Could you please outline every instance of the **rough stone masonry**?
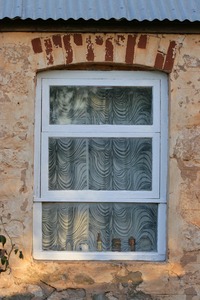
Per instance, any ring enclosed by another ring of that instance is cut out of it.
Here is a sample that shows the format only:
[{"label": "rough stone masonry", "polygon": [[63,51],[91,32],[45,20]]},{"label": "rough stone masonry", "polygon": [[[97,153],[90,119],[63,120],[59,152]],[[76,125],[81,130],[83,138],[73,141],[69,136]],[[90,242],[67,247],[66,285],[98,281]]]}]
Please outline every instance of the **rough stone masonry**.
[{"label": "rough stone masonry", "polygon": [[[18,244],[23,249],[24,261],[17,260],[12,256],[11,261],[12,271],[0,275],[0,299],[49,299],[53,300],[62,299],[125,300],[129,299],[178,300],[200,300],[200,182],[200,95],[200,61],[199,57],[200,41],[199,36],[194,34],[146,34],[72,33],[0,32],[0,127],[0,155],[1,159],[0,170],[0,207],[4,225],[14,243]],[[167,241],[168,253],[166,262],[137,262],[133,261],[99,262],[35,261],[32,256],[32,228],[34,145],[34,133],[36,78],[38,72],[53,69],[88,69],[155,70],[167,73],[169,78],[169,133],[168,192]]]}]

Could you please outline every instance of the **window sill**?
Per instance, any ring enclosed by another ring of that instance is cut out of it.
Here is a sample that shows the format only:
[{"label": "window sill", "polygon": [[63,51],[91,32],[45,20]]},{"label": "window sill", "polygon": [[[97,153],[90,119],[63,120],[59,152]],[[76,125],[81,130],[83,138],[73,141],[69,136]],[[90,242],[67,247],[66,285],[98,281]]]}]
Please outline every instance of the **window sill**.
[{"label": "window sill", "polygon": [[41,260],[56,260],[73,261],[88,260],[101,261],[116,260],[120,261],[123,260],[146,261],[164,261],[166,258],[165,254],[160,254],[157,252],[73,252],[67,251],[69,252],[63,251],[34,251],[33,254],[34,259]]}]

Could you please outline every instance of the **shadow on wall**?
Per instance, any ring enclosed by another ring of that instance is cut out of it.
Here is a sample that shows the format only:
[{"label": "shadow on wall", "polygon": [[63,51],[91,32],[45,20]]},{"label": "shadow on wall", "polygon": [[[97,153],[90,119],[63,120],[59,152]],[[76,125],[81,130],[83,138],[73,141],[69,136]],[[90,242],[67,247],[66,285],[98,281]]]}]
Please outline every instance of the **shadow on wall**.
[{"label": "shadow on wall", "polygon": [[46,300],[44,299],[51,300],[105,300],[118,300],[123,299],[130,300],[134,299],[141,300],[153,300],[152,296],[148,294],[146,294],[141,291],[137,291],[136,292],[135,287],[129,285],[129,287],[128,288],[124,288],[124,293],[121,289],[120,293],[118,292],[107,291],[105,292],[95,292],[94,294],[90,293],[88,294],[85,289],[69,289],[61,291],[52,290],[54,291],[48,295],[47,294],[45,295],[42,291],[38,291],[34,293],[17,294],[8,297],[4,297],[0,298],[2,300],[37,300],[41,299]]},{"label": "shadow on wall", "polygon": [[[177,289],[174,291],[178,294],[174,294],[172,289],[169,288],[174,284],[178,287],[175,281],[180,284],[182,280],[174,275],[169,277],[166,283],[165,280],[165,287],[163,286],[158,287],[161,292],[163,293],[158,295],[158,292],[151,295],[142,291],[139,286],[143,283],[142,273],[138,271],[134,272],[129,272],[124,276],[115,275],[111,283],[96,284],[92,278],[85,274],[75,276],[73,284],[75,284],[83,287],[79,288],[68,288],[64,287],[66,283],[63,280],[63,290],[62,288],[62,283],[59,288],[56,288],[53,283],[49,284],[41,281],[37,283],[26,285],[26,292],[22,293],[17,293],[12,295],[6,296],[2,295],[4,290],[0,290],[0,300],[38,300],[40,299],[45,300],[117,300],[170,300],[174,299],[183,300],[196,298],[197,293],[193,287],[183,289],[182,291]],[[152,289],[153,291],[156,284],[158,286],[158,280],[157,283],[152,281]],[[6,294],[8,295],[9,291],[7,289]],[[54,276],[52,272],[52,277]]]},{"label": "shadow on wall", "polygon": [[[130,272],[125,276],[116,276],[114,283],[99,285],[94,285],[94,281],[90,278],[85,275],[82,276],[82,282],[85,281],[85,285],[87,285],[87,288],[70,288],[59,290],[52,286],[41,281],[40,283],[33,285],[27,285],[27,292],[25,293],[14,294],[9,296],[2,296],[0,299],[3,300],[37,300],[41,299],[56,300],[62,300],[66,299],[75,300],[121,300],[137,299],[140,300],[150,300],[154,299],[149,294],[145,294],[144,292],[136,290],[139,285],[143,282],[142,275],[139,271],[135,272]],[[81,280],[81,278],[78,279]]]}]

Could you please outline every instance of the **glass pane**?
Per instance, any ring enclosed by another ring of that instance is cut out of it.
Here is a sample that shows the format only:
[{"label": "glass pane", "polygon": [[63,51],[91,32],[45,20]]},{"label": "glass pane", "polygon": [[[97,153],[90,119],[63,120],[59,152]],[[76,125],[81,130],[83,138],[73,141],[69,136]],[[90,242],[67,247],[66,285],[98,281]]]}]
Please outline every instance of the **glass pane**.
[{"label": "glass pane", "polygon": [[146,190],[148,191],[152,189],[152,138],[59,138],[51,137],[49,140],[49,190],[122,190],[137,191]]},{"label": "glass pane", "polygon": [[43,239],[42,237],[43,250],[56,250],[79,251],[136,251],[157,251],[157,226],[158,204],[152,204],[104,203],[100,204],[92,203],[43,203],[42,208],[42,223]]},{"label": "glass pane", "polygon": [[95,124],[99,125],[104,124],[129,125],[152,125],[152,87],[122,87],[118,86],[113,87],[83,86],[50,86],[50,124],[62,125],[73,124]]}]

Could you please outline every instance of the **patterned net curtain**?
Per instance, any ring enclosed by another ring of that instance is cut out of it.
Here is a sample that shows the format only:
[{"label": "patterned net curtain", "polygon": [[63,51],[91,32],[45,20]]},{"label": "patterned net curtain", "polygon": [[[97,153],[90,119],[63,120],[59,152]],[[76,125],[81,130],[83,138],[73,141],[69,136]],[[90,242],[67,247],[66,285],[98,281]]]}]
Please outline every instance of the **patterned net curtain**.
[{"label": "patterned net curtain", "polygon": [[[81,190],[110,191],[114,190],[147,191],[152,190],[152,138],[87,138],[49,137],[49,190]],[[43,207],[43,250],[91,251],[96,251],[98,236],[101,240],[101,251],[115,251],[112,240],[121,241],[117,251],[156,251],[157,245],[157,204],[117,203],[45,203]],[[96,87],[52,86],[50,90],[50,125],[68,125],[72,124],[85,125],[152,125],[152,87]],[[134,238],[134,250],[130,243],[130,237]]]}]

